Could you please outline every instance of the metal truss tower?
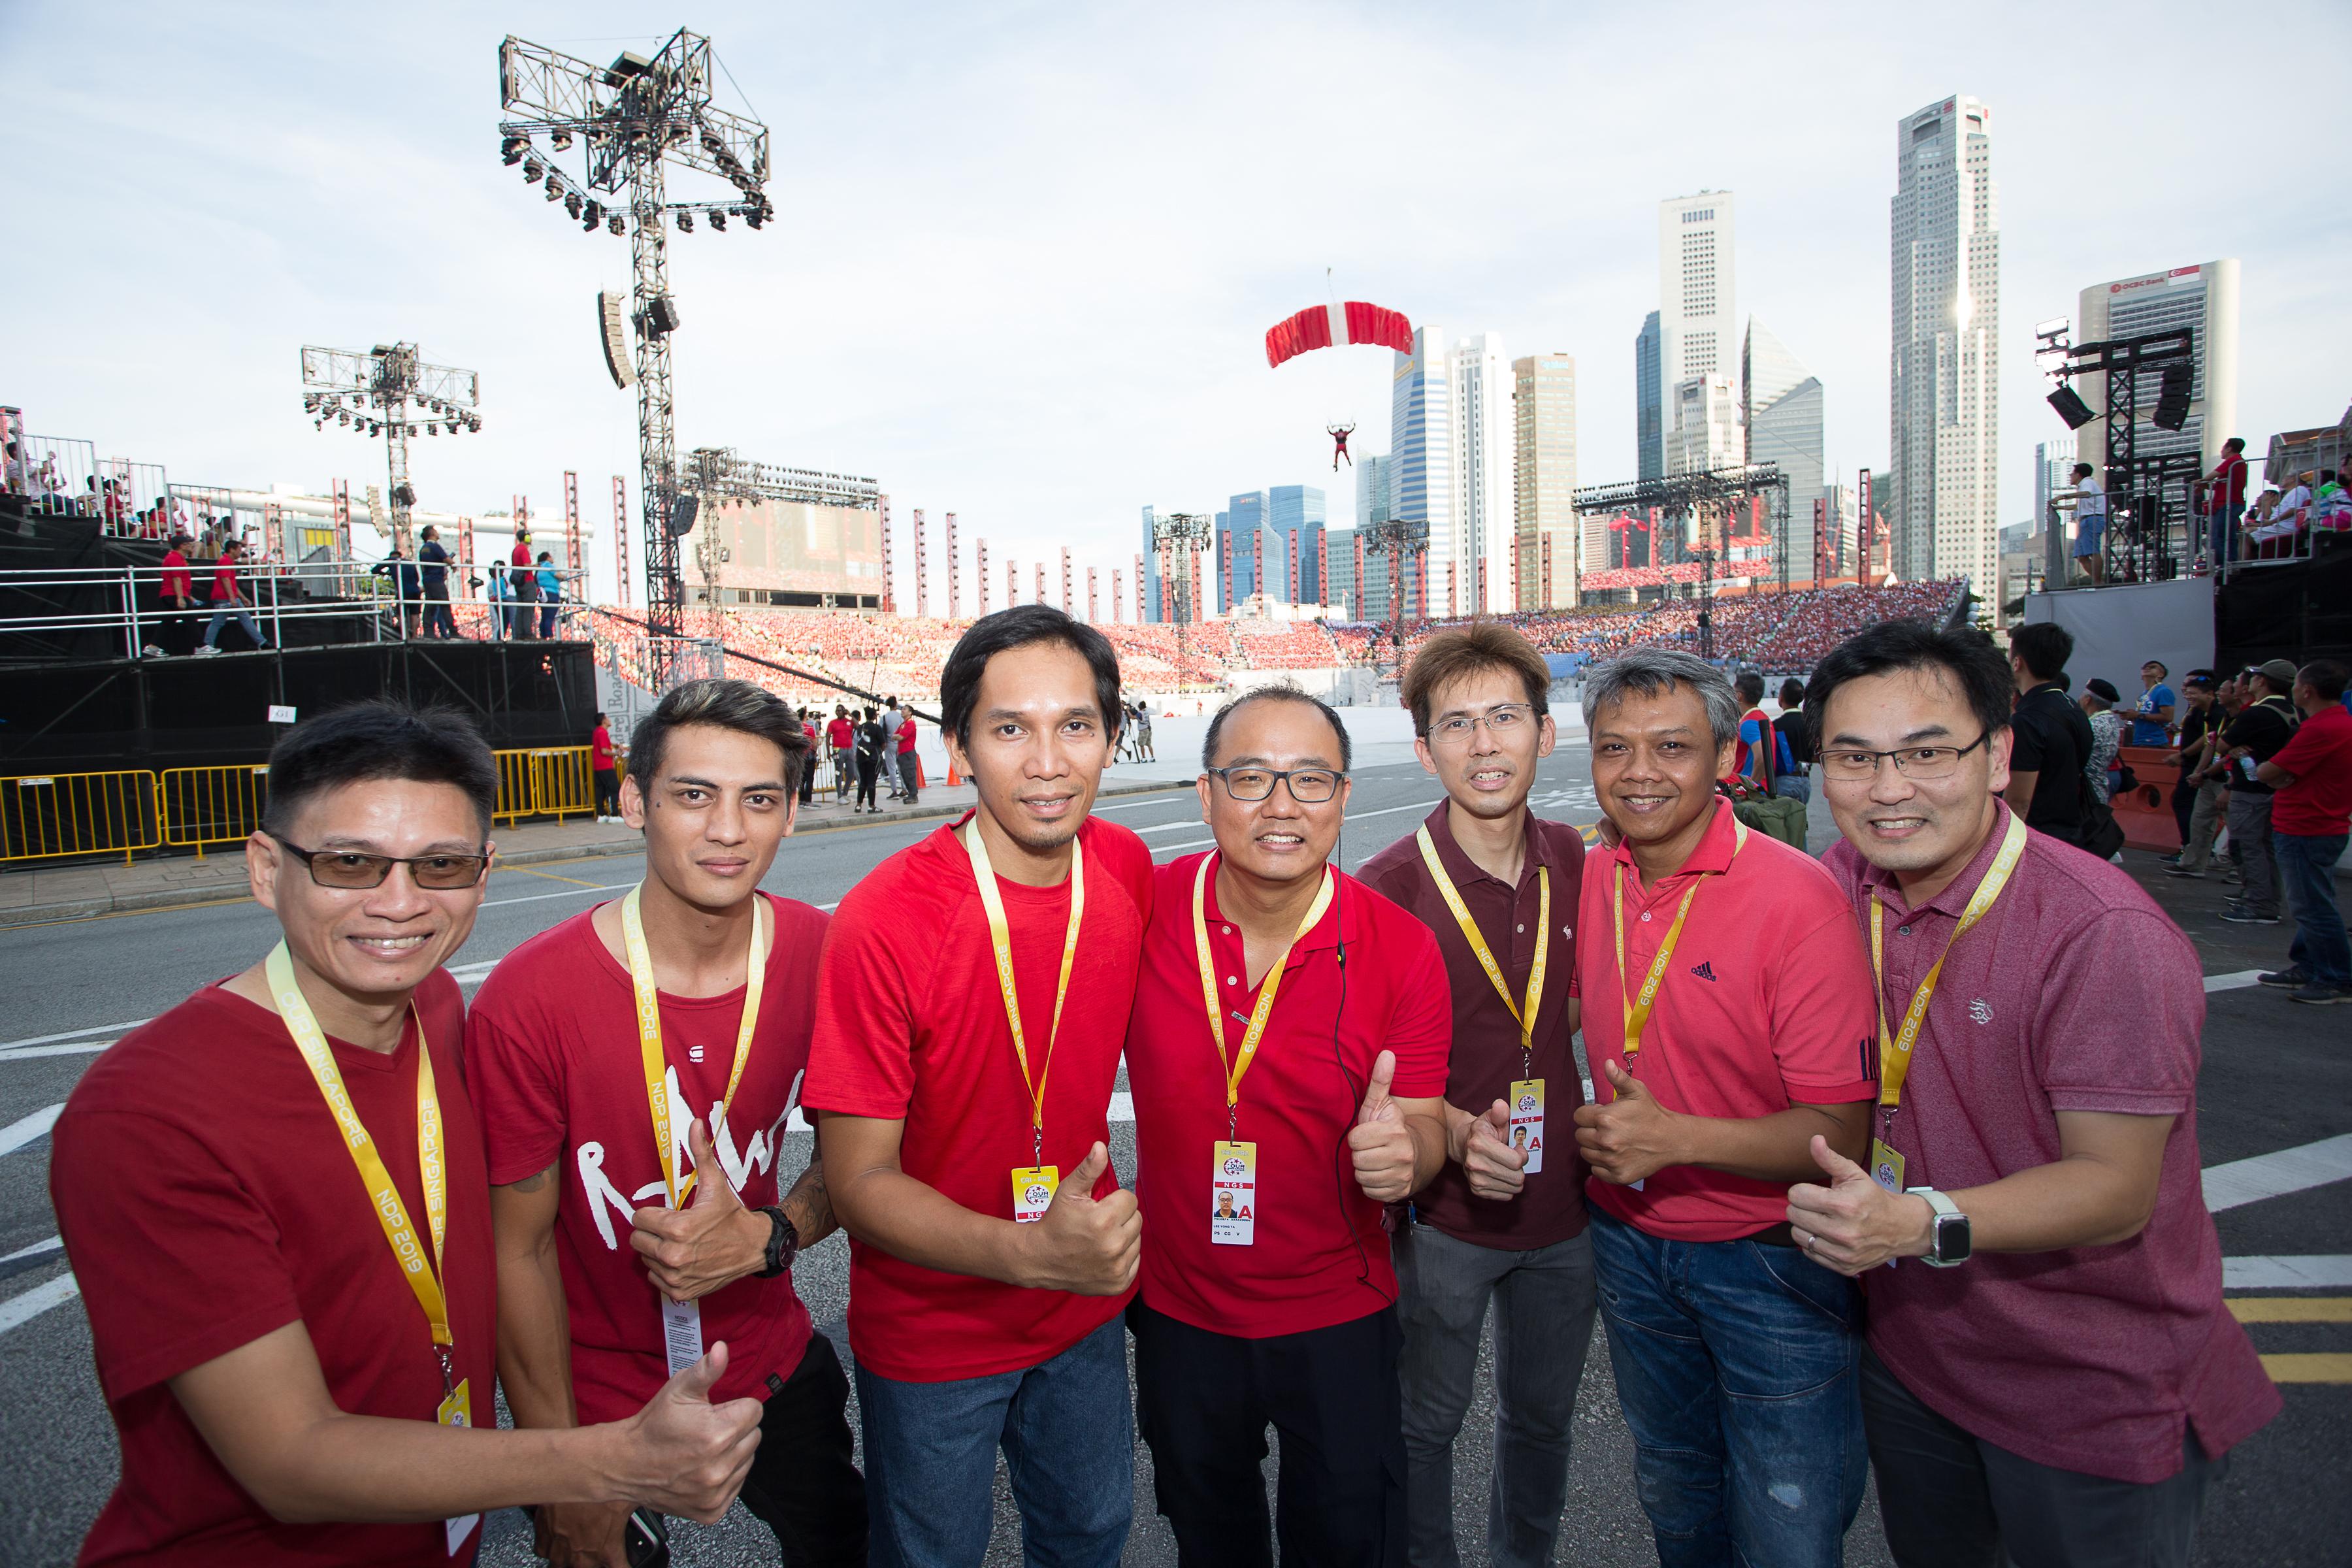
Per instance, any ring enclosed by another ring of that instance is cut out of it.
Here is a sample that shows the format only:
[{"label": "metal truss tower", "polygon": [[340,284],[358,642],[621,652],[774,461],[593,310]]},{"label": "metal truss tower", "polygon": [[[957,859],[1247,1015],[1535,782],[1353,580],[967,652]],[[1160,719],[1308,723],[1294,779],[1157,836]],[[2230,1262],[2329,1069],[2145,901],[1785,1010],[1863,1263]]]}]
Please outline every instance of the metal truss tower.
[{"label": "metal truss tower", "polygon": [[1179,686],[1189,678],[1191,627],[1197,617],[1196,590],[1199,555],[1213,538],[1213,522],[1207,514],[1172,513],[1152,515],[1152,544],[1157,556],[1168,617],[1176,624]]},{"label": "metal truss tower", "polygon": [[362,434],[385,438],[391,529],[396,547],[405,553],[410,546],[410,519],[417,499],[409,476],[408,439],[420,433],[479,432],[478,378],[475,371],[425,363],[415,343],[375,345],[368,352],[306,346],[301,351],[303,408],[320,430],[330,419]]},{"label": "metal truss tower", "polygon": [[[1405,607],[1406,602],[1404,562],[1411,555],[1417,566],[1425,560],[1429,545],[1429,528],[1426,521],[1389,520],[1373,524],[1360,536],[1365,550],[1384,552],[1387,555],[1391,605],[1391,632],[1398,660],[1398,675],[1402,677],[1403,663]],[[1431,613],[1424,595],[1422,611],[1424,620]]]}]

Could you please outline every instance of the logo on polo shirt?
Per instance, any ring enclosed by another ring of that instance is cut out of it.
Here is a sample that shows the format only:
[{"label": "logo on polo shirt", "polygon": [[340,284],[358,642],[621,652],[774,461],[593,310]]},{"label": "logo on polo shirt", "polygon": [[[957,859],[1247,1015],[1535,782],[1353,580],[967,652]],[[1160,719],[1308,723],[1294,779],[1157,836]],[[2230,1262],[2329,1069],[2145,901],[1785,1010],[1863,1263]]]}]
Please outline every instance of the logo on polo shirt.
[{"label": "logo on polo shirt", "polygon": [[1693,966],[1690,972],[1696,977],[1714,983],[1717,981],[1717,977],[1711,968],[1711,962],[1702,961],[1699,964]]},{"label": "logo on polo shirt", "polygon": [[698,1044],[689,1047],[688,1054],[690,1061],[695,1064],[701,1064],[704,1059],[704,1047]]},{"label": "logo on polo shirt", "polygon": [[1972,1000],[1969,1008],[1969,1014],[1973,1022],[1980,1026],[1990,1025],[1993,1017],[1993,1010],[1985,999],[1979,997]]}]

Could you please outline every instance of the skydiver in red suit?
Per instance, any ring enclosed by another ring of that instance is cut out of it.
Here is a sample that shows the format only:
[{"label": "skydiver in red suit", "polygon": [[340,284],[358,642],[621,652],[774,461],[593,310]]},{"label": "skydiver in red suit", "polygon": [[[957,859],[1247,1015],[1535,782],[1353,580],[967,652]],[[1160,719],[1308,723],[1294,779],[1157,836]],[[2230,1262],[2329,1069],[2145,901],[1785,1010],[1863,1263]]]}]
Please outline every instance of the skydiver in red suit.
[{"label": "skydiver in red suit", "polygon": [[1335,453],[1332,467],[1335,472],[1344,458],[1352,468],[1352,457],[1349,454],[1348,442],[1349,437],[1356,426],[1352,423],[1343,426],[1328,426],[1327,431],[1335,440]]}]

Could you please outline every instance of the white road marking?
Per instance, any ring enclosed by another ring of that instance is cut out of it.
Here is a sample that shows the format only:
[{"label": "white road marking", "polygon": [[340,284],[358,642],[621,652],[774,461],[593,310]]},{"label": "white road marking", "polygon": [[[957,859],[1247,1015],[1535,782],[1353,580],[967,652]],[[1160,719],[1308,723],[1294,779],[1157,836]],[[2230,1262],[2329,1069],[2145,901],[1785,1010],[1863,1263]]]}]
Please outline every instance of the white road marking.
[{"label": "white road marking", "polygon": [[75,1054],[94,1054],[101,1052],[116,1042],[111,1039],[69,1044],[24,1047],[16,1050],[0,1051],[0,1065],[20,1060]]},{"label": "white road marking", "polygon": [[68,1273],[0,1302],[0,1334],[5,1334],[53,1308],[79,1296],[79,1286],[71,1272]]},{"label": "white road marking", "polygon": [[44,1045],[100,1033],[119,1034],[139,1026],[152,1020],[143,1018],[121,1023],[89,1026],[50,1034],[0,1042],[0,1052],[11,1051],[18,1047]]},{"label": "white road marking", "polygon": [[2352,1178],[2352,1134],[2346,1134],[2259,1156],[2206,1167],[2202,1173],[2203,1193],[2209,1209],[2216,1212]]},{"label": "white road marking", "polygon": [[[1410,811],[1428,812],[1440,802],[1429,801],[1348,815],[1344,820],[1347,825],[1372,817]],[[1155,854],[1171,854],[1188,849],[1207,847],[1216,842],[1213,837],[1176,844],[1153,847]],[[1197,826],[1190,823],[1171,826]]]},{"label": "white road marking", "polygon": [[2259,985],[2261,971],[2247,971],[2209,975],[2203,978],[2203,988],[2207,994]]},{"label": "white road marking", "polygon": [[2307,1255],[2300,1256],[2255,1256],[2224,1258],[2224,1289],[2290,1289],[2352,1287],[2352,1255]]},{"label": "white road marking", "polygon": [[0,1156],[5,1156],[46,1135],[53,1126],[63,1108],[61,1101],[26,1115],[0,1130]]},{"label": "white road marking", "polygon": [[61,1237],[52,1237],[0,1257],[0,1265],[4,1265],[34,1256],[61,1249],[62,1246]]}]

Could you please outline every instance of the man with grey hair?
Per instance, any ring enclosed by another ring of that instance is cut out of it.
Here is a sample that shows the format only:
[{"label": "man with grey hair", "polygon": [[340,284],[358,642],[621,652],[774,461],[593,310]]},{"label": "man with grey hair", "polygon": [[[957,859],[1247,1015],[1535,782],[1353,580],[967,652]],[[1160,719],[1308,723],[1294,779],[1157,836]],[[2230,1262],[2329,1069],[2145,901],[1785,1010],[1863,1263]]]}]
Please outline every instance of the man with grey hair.
[{"label": "man with grey hair", "polygon": [[1688,653],[1641,648],[1599,668],[1582,698],[1596,793],[1617,842],[1594,855],[1581,884],[1577,970],[1596,1100],[1573,1113],[1579,1151],[1593,1173],[1588,1187],[1594,1265],[1620,1402],[1636,1441],[1640,1494],[1665,1568],[1727,1562],[1835,1565],[1863,1494],[1867,1461],[1858,1396],[1858,1297],[1850,1282],[1796,1247],[1786,1217],[1785,1185],[1812,1177],[1811,1139],[1860,1160],[1876,1087],[1874,987],[1857,929],[1835,880],[1806,854],[1740,825],[1715,785],[1733,770],[1741,710],[1725,677]]}]

